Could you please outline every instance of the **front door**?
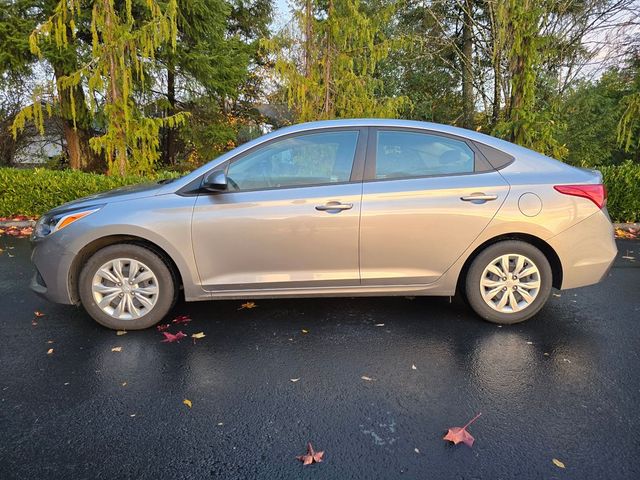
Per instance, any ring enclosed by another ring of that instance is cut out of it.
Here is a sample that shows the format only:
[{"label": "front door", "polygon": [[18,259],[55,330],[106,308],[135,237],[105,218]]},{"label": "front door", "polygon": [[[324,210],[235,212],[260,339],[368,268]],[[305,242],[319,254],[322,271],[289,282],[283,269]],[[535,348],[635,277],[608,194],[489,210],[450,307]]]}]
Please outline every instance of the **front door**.
[{"label": "front door", "polygon": [[353,286],[359,284],[358,256],[358,234],[362,187],[361,180],[367,129],[349,128],[314,131],[287,136],[258,146],[229,161],[226,167],[229,191],[199,195],[194,210],[192,225],[193,249],[203,288],[212,291],[226,291],[260,289],[316,288],[336,286]]}]

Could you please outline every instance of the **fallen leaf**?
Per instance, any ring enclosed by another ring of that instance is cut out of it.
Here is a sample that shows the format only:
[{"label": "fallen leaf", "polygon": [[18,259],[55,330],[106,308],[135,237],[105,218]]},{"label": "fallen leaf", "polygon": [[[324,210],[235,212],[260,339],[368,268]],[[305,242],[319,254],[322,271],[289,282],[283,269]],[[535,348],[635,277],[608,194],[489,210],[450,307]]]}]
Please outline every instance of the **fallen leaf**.
[{"label": "fallen leaf", "polygon": [[386,325],[383,323],[379,323],[374,325],[377,327],[383,327]]},{"label": "fallen leaf", "polygon": [[38,325],[37,321],[33,320],[32,320],[31,324],[32,326],[36,326]]},{"label": "fallen leaf", "polygon": [[47,344],[52,344],[55,342],[53,340],[49,340],[48,339]]},{"label": "fallen leaf", "polygon": [[114,347],[110,350],[113,352],[120,352],[122,351],[122,347],[120,346],[116,347]]},{"label": "fallen leaf", "polygon": [[35,311],[34,314],[37,317],[41,317],[45,316],[45,314],[39,311]]},{"label": "fallen leaf", "polygon": [[121,386],[126,386],[127,384],[126,380],[125,382],[122,383]]},{"label": "fallen leaf", "polygon": [[295,382],[294,383],[299,381],[301,379],[299,378],[294,378],[290,379],[291,382]]},{"label": "fallen leaf", "polygon": [[48,355],[50,355],[54,353],[54,349],[52,348],[50,348],[47,352]]},{"label": "fallen leaf", "polygon": [[411,368],[414,370],[417,370],[417,366],[416,368],[415,364],[412,364]]},{"label": "fallen leaf", "polygon": [[192,401],[188,399],[184,399],[183,402],[183,404],[187,406],[188,408],[192,408]]},{"label": "fallen leaf", "polygon": [[251,309],[256,307],[257,305],[254,303],[256,302],[247,302],[243,304],[242,304],[240,308],[237,310],[247,309]]},{"label": "fallen leaf", "polygon": [[175,335],[168,332],[162,332],[162,333],[165,337],[165,339],[161,342],[166,343],[178,342],[183,338],[188,336],[181,331],[180,331],[175,334]]},{"label": "fallen leaf", "polygon": [[361,376],[361,379],[367,381],[374,381],[374,379],[370,377],[366,376]]},{"label": "fallen leaf", "polygon": [[162,324],[164,325],[159,325],[157,326],[157,330],[161,332],[167,330],[169,327],[170,329],[170,324]]},{"label": "fallen leaf", "polygon": [[463,443],[471,447],[474,442],[474,438],[466,429],[476,420],[482,415],[479,412],[475,417],[470,420],[467,424],[462,427],[455,427],[449,428],[447,433],[442,439],[453,442],[456,446],[459,443]]},{"label": "fallen leaf", "polygon": [[309,330],[304,329],[303,329],[300,331],[304,334],[310,333],[307,331]]},{"label": "fallen leaf", "polygon": [[565,468],[565,464],[561,461],[555,458],[553,458],[552,461],[553,464],[558,467],[563,469]]},{"label": "fallen leaf", "polygon": [[533,345],[533,342],[529,341],[525,342],[529,345]]},{"label": "fallen leaf", "polygon": [[116,332],[117,336],[127,335],[127,331],[123,330],[119,330]]},{"label": "fallen leaf", "polygon": [[201,339],[205,337],[206,335],[202,332],[197,332],[199,333],[191,334],[192,338],[197,339]]},{"label": "fallen leaf", "polygon": [[221,426],[225,425],[222,423],[224,422],[220,422],[216,425]]},{"label": "fallen leaf", "polygon": [[309,442],[307,446],[307,453],[296,457],[298,460],[303,462],[303,465],[309,465],[315,462],[320,463],[323,459],[324,451],[320,451],[316,452],[313,448],[311,443]]},{"label": "fallen leaf", "polygon": [[184,324],[188,323],[192,321],[190,317],[186,315],[181,315],[183,316],[179,316],[172,320],[172,323],[179,324]]},{"label": "fallen leaf", "polygon": [[418,454],[420,453],[419,449],[418,448],[414,448],[414,452]]}]

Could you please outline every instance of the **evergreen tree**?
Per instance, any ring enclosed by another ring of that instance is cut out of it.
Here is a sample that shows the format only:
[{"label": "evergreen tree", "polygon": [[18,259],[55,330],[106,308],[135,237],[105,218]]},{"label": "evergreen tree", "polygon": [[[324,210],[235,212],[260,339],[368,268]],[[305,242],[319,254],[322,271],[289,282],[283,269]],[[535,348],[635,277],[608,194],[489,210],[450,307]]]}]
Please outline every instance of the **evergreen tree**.
[{"label": "evergreen tree", "polygon": [[363,117],[396,117],[407,101],[406,97],[383,96],[382,81],[375,76],[377,65],[387,57],[397,43],[386,37],[382,28],[392,18],[393,6],[389,5],[374,12],[367,12],[360,0],[329,0],[325,2],[306,0],[299,4],[295,14],[296,24],[270,45],[282,48],[277,54],[275,69],[283,83],[287,103],[298,121],[338,118]]}]

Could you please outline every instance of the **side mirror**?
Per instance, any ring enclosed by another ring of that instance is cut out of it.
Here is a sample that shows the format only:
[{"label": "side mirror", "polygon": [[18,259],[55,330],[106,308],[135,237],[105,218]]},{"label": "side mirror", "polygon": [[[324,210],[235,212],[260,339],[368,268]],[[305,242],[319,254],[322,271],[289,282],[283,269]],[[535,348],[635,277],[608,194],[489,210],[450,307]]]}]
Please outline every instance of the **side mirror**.
[{"label": "side mirror", "polygon": [[227,190],[228,186],[227,176],[223,170],[216,170],[206,176],[202,185],[202,188],[212,192],[215,192]]}]

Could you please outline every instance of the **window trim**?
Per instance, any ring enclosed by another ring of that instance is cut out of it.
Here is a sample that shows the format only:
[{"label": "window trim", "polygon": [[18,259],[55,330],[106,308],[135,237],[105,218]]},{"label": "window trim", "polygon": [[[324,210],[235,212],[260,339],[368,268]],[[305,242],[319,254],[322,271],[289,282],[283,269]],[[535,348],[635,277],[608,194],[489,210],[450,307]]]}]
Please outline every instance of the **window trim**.
[{"label": "window trim", "polygon": [[[343,185],[355,183],[361,183],[363,179],[369,132],[367,127],[350,126],[344,126],[332,128],[319,128],[296,132],[276,137],[256,145],[249,149],[234,156],[217,166],[210,169],[195,181],[199,184],[198,194],[219,195],[278,190],[286,190],[298,188],[324,187],[335,185]],[[276,142],[307,135],[327,133],[335,133],[338,132],[357,132],[357,139],[351,173],[349,180],[341,182],[331,182],[270,187],[242,190],[225,190],[217,192],[206,191],[200,187],[206,176],[215,171],[223,170],[227,173],[230,164]]]},{"label": "window trim", "polygon": [[[370,127],[364,177],[363,182],[374,182],[404,180],[434,178],[472,175],[496,171],[473,141],[465,138],[447,133],[425,129],[409,127],[381,127]],[[415,133],[441,137],[461,142],[467,145],[473,153],[474,168],[472,172],[466,172],[412,176],[408,176],[389,178],[376,178],[377,145],[378,135],[381,132],[396,131],[407,133]]]}]

